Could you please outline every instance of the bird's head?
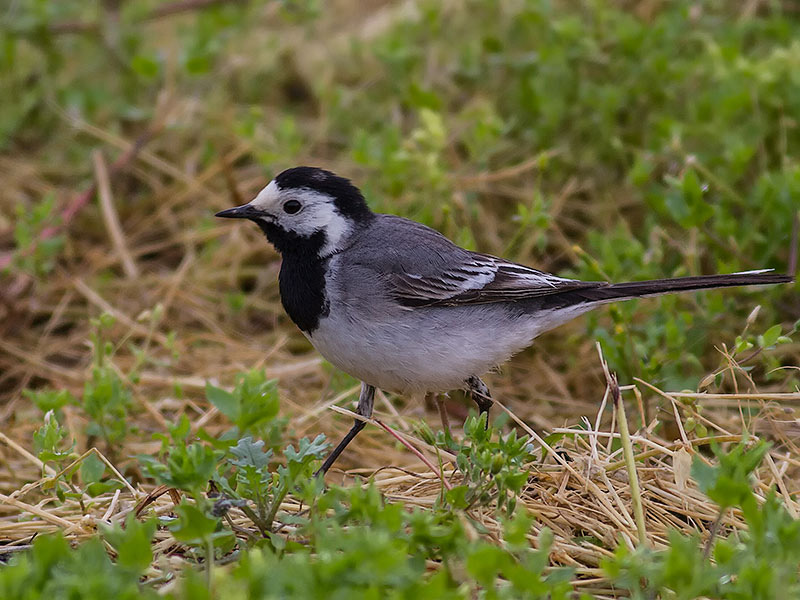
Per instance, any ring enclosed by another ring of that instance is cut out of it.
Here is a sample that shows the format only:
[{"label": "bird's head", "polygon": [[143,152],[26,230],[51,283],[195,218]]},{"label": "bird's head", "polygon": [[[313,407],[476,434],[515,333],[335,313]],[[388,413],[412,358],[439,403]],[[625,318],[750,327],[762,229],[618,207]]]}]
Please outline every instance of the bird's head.
[{"label": "bird's head", "polygon": [[249,203],[219,212],[215,216],[227,218],[246,218],[258,224],[269,240],[280,253],[314,253],[320,257],[330,256],[344,247],[352,234],[373,218],[373,214],[368,207],[361,192],[349,180],[322,169],[302,166],[289,169],[279,174]]}]

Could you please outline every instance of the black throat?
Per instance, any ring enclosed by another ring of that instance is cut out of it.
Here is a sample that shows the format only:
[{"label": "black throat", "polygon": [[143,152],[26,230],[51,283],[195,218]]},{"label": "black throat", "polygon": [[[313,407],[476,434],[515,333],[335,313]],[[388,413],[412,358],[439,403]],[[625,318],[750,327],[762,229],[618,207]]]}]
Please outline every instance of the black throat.
[{"label": "black throat", "polygon": [[268,240],[282,254],[282,262],[279,277],[279,290],[283,307],[294,323],[303,331],[310,334],[318,327],[320,319],[329,313],[329,305],[325,291],[325,275],[329,258],[319,258],[319,252],[326,242],[325,232],[319,231],[308,237],[300,236],[294,233],[286,231],[274,224],[259,219],[255,221],[265,234]]}]

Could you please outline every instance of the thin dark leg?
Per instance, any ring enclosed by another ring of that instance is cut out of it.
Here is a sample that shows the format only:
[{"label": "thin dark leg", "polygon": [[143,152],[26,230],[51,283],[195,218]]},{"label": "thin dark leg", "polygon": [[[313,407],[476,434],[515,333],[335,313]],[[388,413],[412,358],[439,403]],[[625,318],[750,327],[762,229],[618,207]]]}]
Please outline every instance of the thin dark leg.
[{"label": "thin dark leg", "polygon": [[439,414],[443,429],[448,436],[452,435],[451,434],[450,430],[449,419],[447,413],[445,399],[446,401],[446,394],[436,393],[434,396],[434,400],[437,406]]},{"label": "thin dark leg", "polygon": [[488,386],[477,376],[470,376],[465,382],[468,388],[470,395],[477,405],[481,414],[486,413],[486,425],[488,429],[489,412],[493,404]]},{"label": "thin dark leg", "polygon": [[[350,442],[365,426],[365,422],[356,419],[351,429],[326,459],[315,475],[324,475],[334,463]],[[362,382],[362,385],[357,409],[357,413],[366,418],[371,418],[373,411],[375,388],[372,386]]]}]

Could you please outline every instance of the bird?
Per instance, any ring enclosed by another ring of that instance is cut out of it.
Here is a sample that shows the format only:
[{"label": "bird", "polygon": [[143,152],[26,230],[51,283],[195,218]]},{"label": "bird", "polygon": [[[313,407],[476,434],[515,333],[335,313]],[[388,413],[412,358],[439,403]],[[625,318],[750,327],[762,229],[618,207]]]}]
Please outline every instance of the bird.
[{"label": "bird", "polygon": [[[375,389],[402,394],[439,393],[457,389],[466,390],[488,422],[492,394],[480,377],[532,343],[537,336],[606,303],[662,294],[732,286],[790,283],[794,278],[768,269],[726,274],[616,283],[567,279],[498,257],[464,249],[434,229],[400,216],[372,212],[360,190],[348,179],[321,168],[300,165],[280,172],[247,204],[219,211],[215,217],[253,220],[282,258],[278,282],[283,309],[314,347],[331,364],[362,382],[356,413],[366,419],[372,417]],[[358,419],[317,471],[323,476],[366,424]]]}]

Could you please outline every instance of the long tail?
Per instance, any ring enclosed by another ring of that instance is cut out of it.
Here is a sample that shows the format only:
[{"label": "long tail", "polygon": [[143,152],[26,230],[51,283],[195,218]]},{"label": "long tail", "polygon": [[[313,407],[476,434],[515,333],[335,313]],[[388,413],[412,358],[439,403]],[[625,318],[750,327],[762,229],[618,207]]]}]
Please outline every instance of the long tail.
[{"label": "long tail", "polygon": [[678,292],[736,286],[780,284],[794,282],[794,276],[772,273],[770,269],[738,273],[665,279],[619,283],[568,291],[550,297],[561,306],[577,305],[588,303],[601,303]]}]

